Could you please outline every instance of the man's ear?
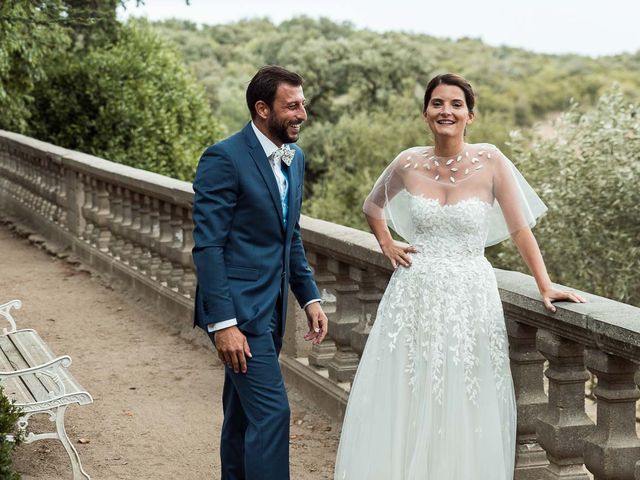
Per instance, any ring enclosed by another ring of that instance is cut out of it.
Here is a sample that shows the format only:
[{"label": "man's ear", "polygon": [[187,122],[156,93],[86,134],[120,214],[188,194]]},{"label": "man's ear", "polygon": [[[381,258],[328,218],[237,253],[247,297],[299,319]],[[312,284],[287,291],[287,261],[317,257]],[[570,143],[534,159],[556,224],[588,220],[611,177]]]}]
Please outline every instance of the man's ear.
[{"label": "man's ear", "polygon": [[270,113],[270,109],[268,105],[262,100],[260,100],[255,103],[255,109],[257,114],[262,120],[266,120],[268,117]]}]

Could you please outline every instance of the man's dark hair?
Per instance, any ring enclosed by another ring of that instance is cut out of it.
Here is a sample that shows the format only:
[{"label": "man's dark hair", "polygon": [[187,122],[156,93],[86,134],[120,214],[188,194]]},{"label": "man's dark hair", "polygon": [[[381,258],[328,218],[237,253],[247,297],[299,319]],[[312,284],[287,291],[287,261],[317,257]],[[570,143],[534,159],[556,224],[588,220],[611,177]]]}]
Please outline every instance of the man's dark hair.
[{"label": "man's dark hair", "polygon": [[257,72],[248,85],[246,93],[246,100],[253,120],[257,114],[255,107],[256,102],[261,100],[267,104],[272,109],[278,86],[282,83],[294,86],[302,86],[304,81],[302,76],[294,72],[290,71],[278,66],[264,66]]}]

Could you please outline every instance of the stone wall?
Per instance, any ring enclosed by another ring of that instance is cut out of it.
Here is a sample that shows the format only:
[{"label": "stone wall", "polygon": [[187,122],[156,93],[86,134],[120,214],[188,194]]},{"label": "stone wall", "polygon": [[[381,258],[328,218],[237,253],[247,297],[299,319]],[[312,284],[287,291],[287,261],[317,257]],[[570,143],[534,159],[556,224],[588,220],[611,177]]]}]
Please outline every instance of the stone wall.
[{"label": "stone wall", "polygon": [[[588,304],[560,304],[554,316],[545,311],[532,278],[519,273],[496,270],[509,336],[511,365],[518,406],[518,440],[516,466],[516,479],[591,479],[588,469],[597,480],[640,480],[640,442],[636,434],[636,401],[640,397],[635,378],[640,360],[640,309],[586,293]],[[205,343],[206,336],[191,329],[195,275],[191,257],[193,223],[191,216],[192,190],[190,184],[65,149],[16,134],[0,131],[0,214],[28,223],[45,237],[72,249],[79,258],[105,276],[114,286],[141,297],[158,309],[160,320],[171,322],[185,334]],[[281,360],[286,379],[333,416],[341,418],[357,366],[381,298],[392,271],[371,234],[308,217],[301,218],[301,226],[307,254],[314,269],[330,322],[330,337],[322,344],[311,347],[301,340],[307,321],[291,297],[284,351]],[[594,393],[598,413],[596,423],[585,413],[585,383],[592,377],[598,380]]]}]

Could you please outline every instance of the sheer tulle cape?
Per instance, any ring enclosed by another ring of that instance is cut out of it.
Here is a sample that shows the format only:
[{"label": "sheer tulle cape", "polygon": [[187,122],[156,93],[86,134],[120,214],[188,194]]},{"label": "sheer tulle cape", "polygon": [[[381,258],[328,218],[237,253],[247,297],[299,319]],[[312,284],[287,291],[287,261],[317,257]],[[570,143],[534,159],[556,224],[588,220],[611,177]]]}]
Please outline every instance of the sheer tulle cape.
[{"label": "sheer tulle cape", "polygon": [[491,205],[488,234],[484,246],[490,246],[500,242],[524,227],[533,227],[539,217],[548,209],[510,160],[492,144],[466,144],[463,150],[457,154],[449,157],[436,156],[433,147],[414,147],[399,154],[378,179],[364,203],[363,210],[368,216],[386,220],[389,227],[410,243],[414,243],[415,233],[409,210],[410,196],[420,196],[437,200],[443,205],[450,205],[472,198],[477,198]]}]

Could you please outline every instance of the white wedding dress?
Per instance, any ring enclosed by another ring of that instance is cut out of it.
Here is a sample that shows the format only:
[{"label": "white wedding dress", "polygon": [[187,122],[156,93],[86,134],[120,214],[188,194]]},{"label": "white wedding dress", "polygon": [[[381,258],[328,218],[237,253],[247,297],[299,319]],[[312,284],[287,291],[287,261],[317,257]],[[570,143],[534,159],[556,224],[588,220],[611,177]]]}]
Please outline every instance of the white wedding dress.
[{"label": "white wedding dress", "polygon": [[[430,147],[417,147],[402,153],[383,174],[365,203],[365,210],[369,216],[382,216],[417,249],[409,268],[399,267],[391,278],[381,302],[352,387],[345,417],[335,470],[335,480],[512,480],[515,454],[516,409],[503,312],[493,269],[483,254],[489,238],[495,243],[517,227],[531,225],[544,210],[544,206],[499,151],[490,145],[467,145],[461,154],[448,159],[434,156]],[[501,213],[499,222],[493,198],[499,198],[504,211],[516,212],[512,218]],[[504,208],[507,195],[513,195],[519,209]]]}]

